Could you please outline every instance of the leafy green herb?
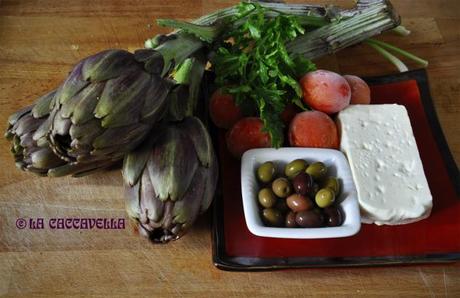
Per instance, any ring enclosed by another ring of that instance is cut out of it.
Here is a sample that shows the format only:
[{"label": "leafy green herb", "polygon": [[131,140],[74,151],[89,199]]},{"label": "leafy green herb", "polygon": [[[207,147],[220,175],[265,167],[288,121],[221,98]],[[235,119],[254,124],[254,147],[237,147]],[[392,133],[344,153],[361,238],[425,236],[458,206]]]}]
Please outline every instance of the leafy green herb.
[{"label": "leafy green herb", "polygon": [[216,84],[225,87],[225,91],[235,96],[236,103],[244,109],[256,109],[264,125],[264,130],[269,133],[273,147],[280,147],[283,142],[283,129],[284,125],[280,117],[282,112],[289,102],[303,107],[301,99],[302,91],[297,79],[307,72],[315,69],[315,65],[311,61],[300,56],[291,56],[286,49],[286,43],[293,40],[299,35],[303,34],[305,29],[301,26],[295,16],[279,13],[275,17],[267,18],[266,14],[269,8],[265,8],[256,3],[242,3],[238,7],[238,13],[233,21],[238,24],[238,20],[245,20],[223,35],[224,42],[217,49],[212,61],[213,68],[216,74]]}]

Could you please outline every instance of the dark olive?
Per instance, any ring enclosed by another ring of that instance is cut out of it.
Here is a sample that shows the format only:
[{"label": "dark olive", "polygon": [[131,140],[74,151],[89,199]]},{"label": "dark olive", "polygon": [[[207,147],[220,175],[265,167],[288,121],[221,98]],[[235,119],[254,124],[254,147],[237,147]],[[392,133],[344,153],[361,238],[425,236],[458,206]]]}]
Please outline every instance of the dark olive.
[{"label": "dark olive", "polygon": [[275,167],[273,163],[274,162],[268,161],[259,166],[257,170],[257,176],[259,180],[260,181],[264,183],[268,183],[272,181],[275,174]]},{"label": "dark olive", "polygon": [[281,211],[283,214],[290,210],[286,202],[286,199],[277,199],[277,200],[273,208],[274,208]]},{"label": "dark olive", "polygon": [[309,227],[307,228],[319,227],[323,226],[324,222],[324,218],[323,214],[314,210],[305,210],[307,211],[302,211],[297,213],[296,215],[296,219],[295,219],[297,224],[302,227]]},{"label": "dark olive", "polygon": [[287,205],[292,211],[297,212],[303,211],[305,210],[309,210],[313,208],[313,204],[310,199],[306,197],[299,194],[291,194],[286,200]]},{"label": "dark olive", "polygon": [[292,178],[294,177],[301,172],[304,172],[308,165],[306,161],[301,159],[296,159],[287,164],[285,168],[285,174],[288,178]]},{"label": "dark olive", "polygon": [[279,210],[271,208],[267,208],[262,211],[262,216],[265,223],[270,226],[281,226],[285,220],[282,214]]},{"label": "dark olive", "polygon": [[337,197],[340,193],[340,184],[337,178],[332,176],[326,178],[322,185],[322,188],[329,188],[333,190],[336,196]]},{"label": "dark olive", "polygon": [[316,162],[309,165],[306,170],[306,173],[312,176],[314,180],[318,181],[322,179],[326,176],[327,172],[327,168],[325,164],[321,162]]},{"label": "dark olive", "polygon": [[317,183],[313,183],[313,185],[308,194],[308,196],[314,200],[314,199],[316,195],[319,190],[319,185]]},{"label": "dark olive", "polygon": [[340,208],[339,208],[335,206],[332,206],[324,208],[325,220],[327,226],[331,227],[338,226],[342,225],[343,221],[343,214]]},{"label": "dark olive", "polygon": [[308,174],[304,172],[302,172],[295,176],[293,180],[292,179],[292,184],[295,192],[304,196],[308,194],[311,190],[313,185],[313,181],[312,177]]},{"label": "dark olive", "polygon": [[275,194],[276,195],[281,198],[285,198],[291,194],[292,190],[292,188],[289,181],[285,178],[277,178],[272,184],[272,189]]},{"label": "dark olive", "polygon": [[258,200],[260,204],[261,205],[266,208],[270,208],[274,206],[277,200],[276,196],[270,188],[264,188],[260,190],[258,194]]},{"label": "dark olive", "polygon": [[295,219],[296,218],[296,214],[294,212],[290,211],[286,216],[285,222],[285,226],[289,228],[293,228],[297,226]]},{"label": "dark olive", "polygon": [[319,190],[315,196],[315,201],[318,206],[319,207],[324,208],[330,206],[334,203],[335,199],[335,194],[333,190],[329,188],[323,188]]}]

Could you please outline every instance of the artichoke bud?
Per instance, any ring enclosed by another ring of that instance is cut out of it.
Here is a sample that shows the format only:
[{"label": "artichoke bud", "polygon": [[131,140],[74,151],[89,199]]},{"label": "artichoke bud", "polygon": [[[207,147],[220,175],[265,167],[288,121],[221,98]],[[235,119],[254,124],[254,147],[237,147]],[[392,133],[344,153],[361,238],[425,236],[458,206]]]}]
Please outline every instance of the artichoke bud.
[{"label": "artichoke bud", "polygon": [[8,121],[9,125],[5,135],[11,142],[11,150],[17,167],[22,170],[36,174],[40,176],[62,176],[67,175],[80,176],[95,170],[106,167],[110,164],[94,163],[83,166],[69,163],[61,159],[52,151],[46,138],[47,132],[50,126],[50,115],[55,99],[56,89],[38,99],[34,105],[24,108],[11,115]]},{"label": "artichoke bud", "polygon": [[161,129],[155,129],[156,134],[135,150],[127,155],[124,160],[123,173],[126,189],[126,206],[129,216],[137,220],[141,234],[149,237],[152,241],[163,243],[180,238],[194,222],[198,215],[206,211],[212,200],[216,186],[218,173],[217,162],[208,132],[200,120],[194,117],[187,117],[182,122],[165,124]]},{"label": "artichoke bud", "polygon": [[169,80],[163,78],[156,74],[146,70],[146,62],[155,55],[155,51],[149,52],[142,50],[134,54],[121,50],[107,50],[86,58],[81,61],[76,65],[67,79],[59,88],[55,96],[55,103],[50,118],[50,126],[47,134],[47,138],[54,153],[64,160],[70,163],[81,163],[104,162],[121,160],[125,154],[135,148],[143,141],[154,124],[164,117],[166,106],[166,98],[172,85]]}]

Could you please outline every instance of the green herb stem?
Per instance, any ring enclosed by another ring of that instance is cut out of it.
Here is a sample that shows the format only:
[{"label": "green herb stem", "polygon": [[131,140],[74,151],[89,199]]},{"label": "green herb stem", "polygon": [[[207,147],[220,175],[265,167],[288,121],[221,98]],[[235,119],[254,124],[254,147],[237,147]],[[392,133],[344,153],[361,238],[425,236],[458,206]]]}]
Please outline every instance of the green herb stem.
[{"label": "green herb stem", "polygon": [[400,25],[398,26],[392,30],[392,31],[401,36],[406,36],[410,35],[411,31],[404,27],[405,26]]},{"label": "green herb stem", "polygon": [[428,61],[427,61],[408,52],[390,44],[378,40],[372,39],[368,39],[368,43],[370,43],[395,52],[405,57],[414,61],[424,67],[428,67]]},{"label": "green herb stem", "polygon": [[366,45],[367,44],[374,49],[398,68],[399,71],[402,72],[408,71],[408,69],[407,67],[402,61],[392,54],[376,44],[368,41],[365,41]]}]

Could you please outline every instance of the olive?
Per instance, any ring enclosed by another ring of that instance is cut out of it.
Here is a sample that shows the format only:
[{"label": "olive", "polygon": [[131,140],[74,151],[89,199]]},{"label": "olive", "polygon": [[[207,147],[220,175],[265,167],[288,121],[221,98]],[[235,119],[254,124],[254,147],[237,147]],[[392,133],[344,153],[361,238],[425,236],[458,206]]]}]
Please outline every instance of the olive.
[{"label": "olive", "polygon": [[295,220],[298,225],[302,227],[311,227],[309,228],[315,227],[319,227],[323,226],[324,221],[324,217],[322,213],[314,211],[315,210],[306,210],[304,211],[299,212],[296,214],[296,218]]},{"label": "olive", "polygon": [[296,218],[296,214],[294,212],[290,211],[286,216],[285,222],[285,226],[289,228],[293,228],[297,226],[295,219]]},{"label": "olive", "polygon": [[342,225],[343,221],[343,214],[340,208],[333,206],[328,207],[324,208],[325,219],[326,225],[330,227]]},{"label": "olive", "polygon": [[271,208],[267,208],[262,211],[262,216],[266,224],[270,226],[280,226],[283,224],[284,220],[282,213],[279,210]]},{"label": "olive", "polygon": [[281,211],[283,213],[287,212],[289,209],[288,205],[287,204],[285,199],[277,199],[277,200],[273,208],[274,208]]},{"label": "olive", "polygon": [[264,183],[268,183],[272,181],[275,174],[275,167],[273,163],[274,162],[268,161],[259,166],[257,170],[257,176],[259,180],[260,181]]},{"label": "olive", "polygon": [[299,194],[291,194],[286,200],[286,202],[288,206],[292,211],[297,212],[303,211],[305,210],[309,210],[313,208],[313,204],[310,199],[306,197]]},{"label": "olive", "polygon": [[306,168],[306,173],[312,176],[314,180],[320,180],[326,176],[327,172],[327,168],[324,163],[320,162],[316,162],[311,164]]},{"label": "olive", "polygon": [[317,183],[313,183],[313,185],[309,192],[308,191],[308,196],[313,199],[314,199],[316,195],[319,190],[320,189],[318,184]]},{"label": "olive", "polygon": [[315,201],[318,206],[322,208],[328,207],[329,206],[333,204],[335,200],[335,195],[334,191],[328,188],[323,188],[318,191],[315,197]]},{"label": "olive", "polygon": [[281,177],[282,178],[278,178],[272,182],[272,189],[275,194],[276,195],[281,198],[285,198],[291,194],[292,190],[292,188],[289,181],[285,178]]},{"label": "olive", "polygon": [[270,188],[264,188],[260,190],[258,194],[258,200],[260,204],[261,205],[266,208],[270,208],[274,206],[277,200],[276,196]]},{"label": "olive", "polygon": [[333,190],[336,196],[338,196],[340,192],[340,184],[337,178],[332,176],[329,177],[328,176],[322,185],[322,188],[329,188]]},{"label": "olive", "polygon": [[305,171],[308,165],[306,161],[302,159],[296,159],[287,164],[285,168],[285,174],[288,178],[292,178],[294,177],[301,172]]},{"label": "olive", "polygon": [[292,179],[292,184],[295,192],[304,196],[308,194],[311,190],[313,185],[313,181],[312,177],[308,174],[304,172],[302,172],[295,176],[293,180]]}]

